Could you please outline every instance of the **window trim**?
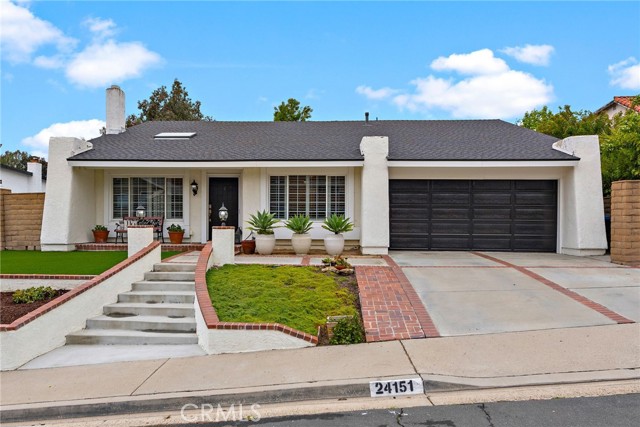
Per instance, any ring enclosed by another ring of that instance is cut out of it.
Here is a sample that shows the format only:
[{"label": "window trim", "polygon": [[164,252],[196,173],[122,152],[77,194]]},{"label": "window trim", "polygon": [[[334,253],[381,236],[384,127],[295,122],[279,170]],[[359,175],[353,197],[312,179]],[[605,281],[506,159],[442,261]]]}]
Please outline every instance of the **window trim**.
[{"label": "window trim", "polygon": [[[284,218],[277,218],[282,222],[290,218],[289,208],[290,184],[290,176],[303,176],[307,177],[320,176],[325,178],[325,216],[322,218],[310,218],[313,223],[322,223],[330,213],[332,203],[331,192],[331,177],[340,177],[344,179],[344,216],[353,218],[350,211],[350,177],[348,171],[317,173],[295,173],[293,170],[280,173],[271,173],[267,175],[266,183],[267,187],[266,195],[267,197],[267,211],[271,209],[271,179],[274,177],[284,177]],[[310,216],[309,210],[311,202],[310,197],[311,180],[307,179],[305,183],[305,213]]]}]

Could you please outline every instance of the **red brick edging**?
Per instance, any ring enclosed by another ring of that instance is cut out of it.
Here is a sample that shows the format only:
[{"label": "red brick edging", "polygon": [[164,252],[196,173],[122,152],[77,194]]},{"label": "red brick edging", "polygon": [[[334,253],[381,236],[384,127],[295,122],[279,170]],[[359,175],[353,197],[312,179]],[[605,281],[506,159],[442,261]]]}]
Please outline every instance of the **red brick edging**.
[{"label": "red brick edging", "polygon": [[208,260],[212,252],[212,245],[209,241],[202,250],[196,267],[195,276],[195,281],[196,295],[200,309],[208,329],[233,330],[267,330],[278,331],[313,344],[319,343],[317,337],[278,323],[254,323],[232,322],[221,322],[218,317],[209,295],[206,282],[206,276]]},{"label": "red brick edging", "polygon": [[29,313],[21,317],[10,324],[0,324],[0,331],[14,331],[29,323],[39,317],[90,289],[98,285],[102,282],[120,272],[145,256],[161,244],[155,241],[149,245],[125,260],[99,275],[92,278],[88,281]]},{"label": "red brick edging", "polygon": [[[80,243],[75,245],[77,251],[128,251],[128,243],[106,243],[102,244],[92,243]],[[197,243],[179,244],[161,243],[161,249],[163,252],[172,251],[179,251],[183,252],[192,251],[201,251],[205,244]]]},{"label": "red brick edging", "polygon": [[572,299],[620,324],[636,323],[635,322],[615,312],[600,304],[595,302],[548,279],[523,267],[499,259],[479,252],[470,252],[473,254],[514,269],[519,272],[526,275],[535,280],[567,296]]}]

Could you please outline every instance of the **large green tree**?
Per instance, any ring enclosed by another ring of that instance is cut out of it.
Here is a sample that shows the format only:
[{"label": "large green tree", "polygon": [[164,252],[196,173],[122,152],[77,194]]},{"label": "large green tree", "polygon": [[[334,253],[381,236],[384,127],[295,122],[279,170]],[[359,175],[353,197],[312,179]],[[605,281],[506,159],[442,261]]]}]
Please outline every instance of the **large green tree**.
[{"label": "large green tree", "polygon": [[151,96],[147,99],[138,102],[139,115],[129,115],[126,125],[129,127],[143,122],[152,121],[209,121],[214,120],[209,116],[205,116],[201,111],[201,101],[191,101],[187,90],[179,80],[175,79],[172,85],[170,93],[168,92],[166,86],[162,86],[152,92]]},{"label": "large green tree", "polygon": [[618,180],[640,179],[640,114],[630,109],[623,115],[619,115],[614,118],[614,123],[610,134],[601,136],[600,140],[603,187],[606,194],[610,194],[611,183]]},{"label": "large green tree", "polygon": [[568,104],[563,107],[559,108],[558,112],[554,113],[546,106],[539,110],[534,110],[526,113],[519,123],[524,127],[562,139],[570,136],[583,135],[602,135],[610,133],[612,123],[606,114],[594,114],[590,111],[584,110],[573,111]]},{"label": "large green tree", "polygon": [[286,103],[282,102],[278,107],[274,107],[274,121],[306,121],[311,118],[312,108],[308,106],[300,107],[300,102],[294,98],[290,98]]},{"label": "large green tree", "polygon": [[17,150],[12,152],[7,150],[0,157],[0,163],[7,166],[20,170],[27,171],[27,165],[31,160],[36,161],[42,164],[42,170],[43,178],[46,178],[47,174],[47,170],[48,162],[43,158],[31,155],[25,151]]}]

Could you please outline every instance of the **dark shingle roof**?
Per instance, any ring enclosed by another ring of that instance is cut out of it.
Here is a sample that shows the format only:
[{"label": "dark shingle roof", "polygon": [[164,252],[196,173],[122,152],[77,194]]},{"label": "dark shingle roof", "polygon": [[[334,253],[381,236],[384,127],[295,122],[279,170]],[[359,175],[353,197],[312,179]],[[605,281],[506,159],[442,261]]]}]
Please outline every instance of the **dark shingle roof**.
[{"label": "dark shingle roof", "polygon": [[[363,160],[358,146],[364,136],[389,136],[389,160],[575,160],[575,157],[552,149],[552,144],[558,139],[499,120],[394,121],[369,121],[296,122],[148,122],[130,128],[122,134],[102,136],[92,140],[93,149],[72,157],[71,160],[149,161],[314,161]],[[197,136],[184,140],[154,140],[154,136],[162,132],[196,132]]]}]

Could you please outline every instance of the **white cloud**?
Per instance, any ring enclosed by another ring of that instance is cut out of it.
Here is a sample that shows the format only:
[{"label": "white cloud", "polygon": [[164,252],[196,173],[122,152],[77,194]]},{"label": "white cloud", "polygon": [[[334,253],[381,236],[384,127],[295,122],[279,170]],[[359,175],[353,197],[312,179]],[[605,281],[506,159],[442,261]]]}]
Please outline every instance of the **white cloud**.
[{"label": "white cloud", "polygon": [[431,68],[436,71],[455,71],[461,74],[475,75],[486,74],[494,74],[508,71],[509,67],[504,60],[495,57],[493,53],[490,49],[483,49],[466,54],[453,54],[447,57],[439,57],[431,63]]},{"label": "white cloud", "polygon": [[97,39],[102,39],[114,36],[116,32],[116,25],[114,21],[110,19],[95,18],[91,17],[86,19],[83,23],[86,27],[87,26]]},{"label": "white cloud", "polygon": [[65,36],[62,31],[49,22],[36,17],[26,8],[8,1],[0,1],[0,47],[3,53],[3,57],[12,63],[29,62],[33,53],[42,46],[53,45],[61,52],[66,52],[72,49],[77,42],[75,39]]},{"label": "white cloud", "polygon": [[534,65],[545,66],[549,65],[550,57],[555,50],[553,46],[549,45],[534,45],[526,44],[525,46],[507,47],[500,51],[508,55],[513,57],[518,61]]},{"label": "white cloud", "polygon": [[388,98],[395,94],[399,91],[388,87],[385,87],[375,90],[369,86],[360,85],[356,89],[356,93],[360,94],[371,100],[380,100]]},{"label": "white cloud", "polygon": [[119,43],[113,40],[108,40],[103,43],[93,43],[73,57],[66,67],[66,76],[72,82],[81,86],[92,87],[98,87],[121,82],[128,79],[141,76],[143,71],[162,62],[162,58],[156,53],[149,50],[140,42],[129,42]]},{"label": "white cloud", "polygon": [[[394,95],[389,101],[402,110],[425,113],[433,109],[444,110],[456,118],[514,118],[527,111],[545,104],[553,99],[553,87],[545,81],[525,72],[510,69],[504,60],[496,58],[491,50],[484,49],[466,54],[454,54],[447,57],[441,57],[432,62],[432,68],[437,71],[455,71],[469,76],[462,78],[443,78],[432,75],[422,78],[417,78],[410,82],[415,89]],[[387,88],[377,90],[361,85],[355,91],[369,98],[371,94],[379,94],[379,99],[389,98]]]},{"label": "white cloud", "polygon": [[61,55],[55,55],[53,56],[38,56],[34,59],[33,64],[41,68],[50,69],[58,69],[64,67],[65,62],[65,58]]},{"label": "white cloud", "polygon": [[637,90],[640,89],[640,65],[635,57],[631,57],[612,65],[608,66],[608,71],[611,77],[610,84],[625,89]]},{"label": "white cloud", "polygon": [[35,155],[42,157],[47,157],[49,142],[49,138],[55,136],[60,136],[75,137],[89,139],[100,136],[100,129],[105,126],[105,122],[97,119],[89,119],[91,120],[74,121],[63,123],[55,123],[32,136],[23,139],[21,143],[26,146],[31,148],[30,152]]}]

